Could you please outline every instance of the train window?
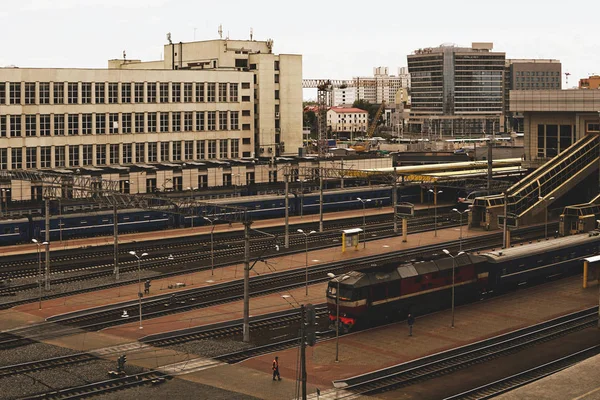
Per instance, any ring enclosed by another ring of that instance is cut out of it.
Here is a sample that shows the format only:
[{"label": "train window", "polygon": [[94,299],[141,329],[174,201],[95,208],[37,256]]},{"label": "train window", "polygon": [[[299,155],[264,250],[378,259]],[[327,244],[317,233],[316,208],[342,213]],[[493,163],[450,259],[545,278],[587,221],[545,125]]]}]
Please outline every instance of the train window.
[{"label": "train window", "polygon": [[334,286],[330,286],[328,289],[329,295],[334,296],[335,296],[337,292],[337,288]]},{"label": "train window", "polygon": [[372,300],[374,301],[378,301],[386,299],[386,286],[384,285],[377,285],[372,288]]},{"label": "train window", "polygon": [[124,221],[128,221],[131,219],[127,216],[124,216],[123,219]]},{"label": "train window", "polygon": [[108,223],[110,221],[107,219],[102,219],[103,224],[104,223]]},{"label": "train window", "polygon": [[150,215],[144,215],[145,220],[146,219],[150,219],[151,218]]},{"label": "train window", "polygon": [[[15,227],[14,229],[14,233],[19,233],[20,231],[19,227]],[[9,230],[10,232],[10,229]]]},{"label": "train window", "polygon": [[340,300],[350,300],[352,299],[352,295],[353,293],[351,288],[348,288],[340,287]]},{"label": "train window", "polygon": [[82,220],[81,219],[80,224],[83,225],[87,224],[87,221],[86,220]]}]

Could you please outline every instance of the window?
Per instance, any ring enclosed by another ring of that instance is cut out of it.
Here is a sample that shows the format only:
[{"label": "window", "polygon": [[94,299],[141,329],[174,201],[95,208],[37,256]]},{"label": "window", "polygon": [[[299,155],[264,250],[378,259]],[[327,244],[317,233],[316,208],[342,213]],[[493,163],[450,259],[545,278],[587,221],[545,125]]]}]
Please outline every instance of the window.
[{"label": "window", "polygon": [[122,133],[124,134],[128,134],[132,132],[132,117],[131,113],[123,113],[122,116],[122,124],[121,122],[122,128]]},{"label": "window", "polygon": [[136,143],[135,147],[136,151],[136,163],[144,163],[145,161],[145,143]]},{"label": "window", "polygon": [[6,170],[8,167],[8,153],[6,148],[0,148],[0,170]]},{"label": "window", "polygon": [[230,130],[239,130],[239,112],[237,111],[231,111],[230,114]]},{"label": "window", "polygon": [[242,116],[251,116],[251,111],[249,110],[242,110]]},{"label": "window", "polygon": [[30,105],[35,104],[35,86],[36,86],[35,82],[26,82],[25,85],[25,103],[26,105]]},{"label": "window", "polygon": [[169,101],[169,84],[167,83],[160,83],[160,102],[163,103],[168,103]]},{"label": "window", "polygon": [[77,114],[68,114],[68,127],[67,134],[71,136],[74,135],[78,135],[79,133],[79,115]]},{"label": "window", "polygon": [[187,160],[193,160],[194,157],[193,152],[194,145],[194,141],[185,141],[184,144],[184,159]]},{"label": "window", "polygon": [[239,156],[239,139],[232,139],[231,142],[231,158],[238,158]]},{"label": "window", "polygon": [[76,167],[80,166],[79,154],[80,154],[78,145],[70,145],[69,148],[69,165],[72,167]]},{"label": "window", "polygon": [[276,100],[278,100],[280,97],[280,92],[279,90],[275,90],[275,91],[274,95]]},{"label": "window", "polygon": [[157,113],[155,112],[151,112],[147,114],[148,120],[148,132],[151,133],[156,133],[157,131]]},{"label": "window", "polygon": [[138,133],[143,133],[144,131],[144,114],[142,113],[136,113],[135,116],[135,132]]},{"label": "window", "polygon": [[188,103],[191,102],[192,102],[192,93],[193,95],[192,88],[192,83],[184,83],[184,102]]},{"label": "window", "polygon": [[55,166],[58,167],[64,167],[66,166],[65,147],[66,146],[56,146],[55,149]]},{"label": "window", "polygon": [[10,104],[21,104],[21,83],[19,82],[12,82],[8,85],[10,85]]},{"label": "window", "polygon": [[37,127],[36,124],[36,116],[35,114],[33,115],[25,115],[25,133],[26,137],[32,137],[36,136]]},{"label": "window", "polygon": [[157,160],[157,143],[155,142],[150,142],[152,143],[148,143],[148,162],[156,162]]},{"label": "window", "polygon": [[193,122],[193,113],[191,112],[184,112],[184,122],[183,131],[187,132],[191,132],[193,129],[192,130]]},{"label": "window", "polygon": [[197,158],[200,159],[204,159],[206,158],[205,147],[205,141],[203,140],[198,140],[197,143]]},{"label": "window", "polygon": [[182,149],[180,141],[174,141],[172,144],[172,160],[175,161],[179,161],[183,158],[181,158],[182,154],[181,149]]},{"label": "window", "polygon": [[201,188],[208,188],[208,177],[205,175],[199,175],[198,178],[198,187]]},{"label": "window", "polygon": [[95,114],[96,122],[96,127],[95,129],[96,135],[101,135],[106,133],[106,115],[104,114]]},{"label": "window", "polygon": [[95,85],[95,103],[98,104],[104,104],[105,102],[105,86],[104,82],[96,82]]},{"label": "window", "polygon": [[96,144],[96,165],[105,165],[107,164],[106,159],[106,145],[102,144],[98,144],[97,146]]},{"label": "window", "polygon": [[160,146],[161,152],[161,161],[170,161],[169,152],[169,143],[167,142],[161,142],[161,148]]},{"label": "window", "polygon": [[216,83],[208,83],[207,86],[207,102],[215,102],[216,90]]},{"label": "window", "polygon": [[205,113],[203,112],[197,112],[196,115],[196,131],[204,131],[205,129]]},{"label": "window", "polygon": [[7,135],[7,117],[2,115],[0,115],[0,137],[6,137]]},{"label": "window", "polygon": [[560,149],[559,151],[562,152],[572,144],[572,126],[570,125],[560,125],[559,141]]},{"label": "window", "polygon": [[123,155],[122,159],[123,164],[131,164],[132,162],[132,155],[133,147],[132,143],[125,143],[121,146],[123,146]]},{"label": "window", "polygon": [[93,165],[93,145],[89,144],[87,144],[82,146],[82,165],[85,166]]},{"label": "window", "polygon": [[6,85],[4,82],[0,82],[0,105],[4,105],[6,102]]},{"label": "window", "polygon": [[118,103],[118,83],[108,83],[108,103],[110,104],[114,104]]},{"label": "window", "polygon": [[22,149],[20,148],[12,148],[11,151],[12,161],[11,166],[12,164],[12,169],[21,169],[23,168],[22,157]]},{"label": "window", "polygon": [[149,82],[147,85],[147,102],[150,103],[156,103],[157,98],[156,87],[156,83],[154,82]]},{"label": "window", "polygon": [[160,115],[160,132],[168,132],[169,130],[169,113],[165,112],[161,112]]},{"label": "window", "polygon": [[22,130],[21,121],[21,115],[11,115],[10,118],[10,128],[11,132],[10,136],[13,137],[21,137],[22,135],[21,128]]},{"label": "window", "polygon": [[251,128],[250,124],[243,124],[242,126],[242,130],[249,130],[247,131],[251,130]]},{"label": "window", "polygon": [[546,157],[555,157],[558,153],[558,125],[552,125],[546,125]]},{"label": "window", "polygon": [[208,158],[211,159],[215,159],[216,157],[216,140],[209,140],[208,143]]},{"label": "window", "polygon": [[68,104],[78,104],[78,91],[79,91],[77,82],[69,82],[68,85],[68,93],[67,91],[68,97]]},{"label": "window", "polygon": [[34,169],[37,168],[37,148],[35,147],[27,147],[26,150],[26,168],[30,169]]},{"label": "window", "polygon": [[92,114],[82,114],[81,117],[81,133],[84,135],[91,135],[92,133]]},{"label": "window", "polygon": [[181,113],[179,112],[173,112],[172,115],[172,131],[175,132],[180,132],[181,130]]},{"label": "window", "polygon": [[63,82],[54,82],[53,89],[53,103],[56,104],[63,104],[64,102],[64,86]]},{"label": "window", "polygon": [[595,132],[600,132],[600,124],[598,123],[587,123],[587,126],[586,133]]},{"label": "window", "polygon": [[219,111],[219,130],[223,131],[227,130],[227,111]]},{"label": "window", "polygon": [[57,136],[62,136],[65,134],[64,129],[65,128],[64,115],[62,114],[55,114],[54,117],[54,135]]},{"label": "window", "polygon": [[542,124],[538,124],[538,136],[537,134],[538,140],[538,157],[545,157],[545,126]]},{"label": "window", "polygon": [[137,82],[134,84],[135,88],[135,103],[144,103],[144,83]]},{"label": "window", "polygon": [[81,95],[81,100],[82,104],[90,104],[92,101],[92,84],[89,82],[84,82],[83,84],[82,82]]},{"label": "window", "polygon": [[202,82],[198,82],[197,84],[196,82],[196,102],[205,102],[205,92],[204,85],[206,85]]},{"label": "window", "polygon": [[219,158],[222,159],[227,159],[228,157],[228,140],[226,139],[223,139],[219,140]]},{"label": "window", "polygon": [[177,103],[181,102],[181,83],[177,82],[176,84],[175,82],[171,84],[172,86],[172,102]]},{"label": "window", "polygon": [[120,163],[119,150],[119,144],[110,144],[110,164],[118,164]]},{"label": "window", "polygon": [[227,83],[219,83],[219,102],[226,102],[227,100]]},{"label": "window", "polygon": [[131,83],[125,82],[124,81],[121,85],[121,103],[131,103]]},{"label": "window", "polygon": [[40,168],[51,168],[51,146],[43,146],[41,147],[40,148]]},{"label": "window", "polygon": [[250,102],[250,96],[242,96],[242,102]]},{"label": "window", "polygon": [[214,111],[209,111],[207,114],[207,129],[208,131],[212,131],[216,130],[216,112]]},{"label": "window", "polygon": [[242,82],[241,87],[243,89],[250,89],[250,83],[248,82]]},{"label": "window", "polygon": [[280,62],[278,61],[274,61],[274,69],[275,71],[279,71],[280,69]]},{"label": "window", "polygon": [[229,91],[230,99],[228,99],[232,102],[238,102],[238,84],[236,83],[230,83],[229,86]]},{"label": "window", "polygon": [[49,136],[51,135],[50,124],[50,115],[48,114],[41,114],[40,117],[40,136]]},{"label": "window", "polygon": [[118,113],[110,113],[109,116],[109,134],[118,134],[119,132],[119,126],[118,117],[119,117]]}]

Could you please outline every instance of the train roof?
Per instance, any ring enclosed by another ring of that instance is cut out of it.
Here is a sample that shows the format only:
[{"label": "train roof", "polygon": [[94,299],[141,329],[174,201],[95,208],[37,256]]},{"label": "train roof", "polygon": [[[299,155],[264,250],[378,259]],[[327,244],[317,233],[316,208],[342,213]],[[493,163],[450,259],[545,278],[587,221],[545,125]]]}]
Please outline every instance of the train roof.
[{"label": "train roof", "polygon": [[587,233],[563,237],[526,244],[496,251],[488,252],[482,255],[486,257],[490,262],[495,263],[504,262],[508,260],[521,258],[527,255],[542,253],[552,250],[571,247],[580,244],[600,242],[600,234],[597,230]]},{"label": "train roof", "polygon": [[[371,286],[384,282],[391,281],[452,269],[453,265],[453,261],[451,257],[444,257],[435,260],[427,261],[403,263],[399,265],[397,263],[391,264],[387,264],[381,267],[373,268],[366,268],[362,270],[353,271],[346,274],[349,278],[343,281],[343,284],[352,286],[356,288]],[[466,253],[455,258],[457,267],[485,262],[487,259],[483,256]],[[338,276],[331,281],[337,283]]]}]

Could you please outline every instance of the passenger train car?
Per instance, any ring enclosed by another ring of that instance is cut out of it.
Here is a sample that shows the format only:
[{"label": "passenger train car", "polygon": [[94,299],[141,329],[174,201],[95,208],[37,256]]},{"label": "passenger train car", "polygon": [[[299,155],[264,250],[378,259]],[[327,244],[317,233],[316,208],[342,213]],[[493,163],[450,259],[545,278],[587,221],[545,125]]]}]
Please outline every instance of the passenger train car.
[{"label": "passenger train car", "polygon": [[458,304],[477,300],[488,293],[505,291],[524,283],[532,282],[580,271],[583,265],[582,258],[598,254],[600,250],[600,234],[595,231],[590,233],[564,237],[481,254],[462,254],[454,259],[446,256],[435,260],[400,264],[392,264],[353,272],[334,278],[329,282],[326,294],[331,324],[336,324],[336,299],[339,298],[340,328],[344,333],[356,327],[368,326],[388,320],[404,319],[409,313],[420,315],[448,307],[451,302],[453,264],[455,260],[455,299]]}]

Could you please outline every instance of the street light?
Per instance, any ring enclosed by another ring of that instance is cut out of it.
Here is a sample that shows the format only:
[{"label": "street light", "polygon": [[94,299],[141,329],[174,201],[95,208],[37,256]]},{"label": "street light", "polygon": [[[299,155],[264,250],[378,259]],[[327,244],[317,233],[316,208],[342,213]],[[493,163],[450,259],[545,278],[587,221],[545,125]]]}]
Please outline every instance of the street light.
[{"label": "street light", "polygon": [[[337,279],[336,304],[336,355],[335,362],[339,362],[339,302],[340,282],[341,282],[351,277],[350,276],[345,275]],[[335,278],[335,275],[332,273],[328,273],[327,276],[331,278]]]},{"label": "street light", "polygon": [[38,261],[38,288],[39,302],[38,300],[39,309],[41,309],[41,301],[42,295],[41,280],[42,282],[41,273],[41,256],[40,249],[43,244],[44,246],[48,244],[48,242],[39,243],[37,239],[32,239],[33,240],[31,241],[37,245]]},{"label": "street light", "polygon": [[454,208],[451,210],[460,214],[460,218],[459,245],[459,251],[462,251],[462,215],[469,212],[469,209],[467,209],[461,212],[459,211],[455,208]]},{"label": "street light", "polygon": [[210,231],[211,239],[211,247],[210,251],[211,255],[211,275],[214,275],[214,245],[213,234],[215,225],[213,224],[219,219],[217,218],[211,219],[203,215],[203,219],[207,221],[211,224],[211,233]]},{"label": "street light", "polygon": [[143,329],[142,322],[142,300],[143,294],[141,290],[141,258],[148,256],[148,253],[143,253],[139,257],[135,251],[129,251],[129,254],[137,258],[138,264],[138,288],[139,310],[139,329]]},{"label": "street light", "polygon": [[437,195],[443,193],[441,190],[436,192],[432,189],[429,189],[429,192],[433,193],[434,197],[434,236],[437,237]]},{"label": "street light", "polygon": [[371,199],[366,199],[364,200],[359,197],[357,197],[357,201],[358,200],[362,203],[363,207],[363,237],[364,243],[363,241],[364,247],[362,248],[366,248],[366,216],[365,218],[366,212],[366,203],[371,201]]},{"label": "street light", "polygon": [[302,229],[298,229],[297,231],[305,236],[305,272],[306,276],[305,285],[306,292],[305,295],[308,296],[308,246],[307,248],[308,237],[312,234],[316,233],[316,231],[311,231],[308,233],[304,232]]},{"label": "street light", "polygon": [[[545,213],[545,240],[549,239],[548,238],[548,234],[547,230],[548,226],[548,212],[547,208],[544,209]],[[544,197],[538,197],[539,202],[540,201],[547,202],[551,201],[555,199],[554,197],[550,197],[547,199],[542,198]]]},{"label": "street light", "polygon": [[[447,249],[443,249],[443,251],[446,255],[450,256],[453,260],[452,273],[452,297],[451,304],[452,316],[451,327],[454,328],[454,323],[455,317],[454,319],[455,297],[455,271],[456,261],[455,256],[452,255]],[[461,256],[459,255],[465,254],[464,252],[460,251],[457,255],[456,257]]]}]

